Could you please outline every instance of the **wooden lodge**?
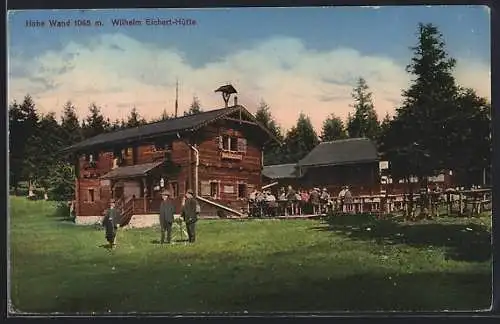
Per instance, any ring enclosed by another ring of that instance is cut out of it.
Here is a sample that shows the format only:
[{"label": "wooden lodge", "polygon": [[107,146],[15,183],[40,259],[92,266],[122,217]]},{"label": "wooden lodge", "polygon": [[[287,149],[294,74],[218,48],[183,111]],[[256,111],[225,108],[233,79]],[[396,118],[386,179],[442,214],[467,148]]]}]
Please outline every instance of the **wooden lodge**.
[{"label": "wooden lodge", "polygon": [[[264,183],[270,185],[275,184],[279,187],[286,187],[290,184],[293,188],[308,189],[315,187],[327,188],[331,194],[338,194],[342,186],[348,185],[353,195],[401,194],[409,192],[409,187],[413,186],[413,191],[418,191],[419,181],[415,176],[408,179],[398,179],[394,180],[391,178],[390,165],[388,161],[381,161],[375,144],[367,138],[355,138],[326,142],[322,142],[301,160],[296,163],[264,166],[262,173]],[[454,178],[451,171],[447,170],[427,179],[430,189],[438,187],[444,190],[455,186]]]},{"label": "wooden lodge", "polygon": [[110,198],[117,199],[117,206],[122,214],[121,224],[135,223],[144,225],[157,222],[157,215],[161,201],[160,191],[166,188],[171,192],[176,204],[177,213],[180,212],[183,197],[187,189],[192,189],[201,205],[201,217],[219,215],[223,212],[241,216],[240,210],[246,206],[247,196],[250,191],[261,186],[261,175],[263,156],[263,147],[272,141],[277,140],[267,129],[257,122],[254,116],[234,99],[234,105],[228,106],[229,96],[237,91],[230,85],[215,90],[222,92],[226,107],[192,115],[169,119],[141,126],[98,135],[67,148],[63,151],[72,156],[76,166],[75,210],[77,223],[91,224],[99,220],[109,205]]},{"label": "wooden lodge", "polygon": [[378,194],[380,190],[379,156],[375,144],[367,138],[354,138],[320,143],[306,156],[295,164],[287,164],[264,166],[263,171],[264,181],[269,184],[277,182],[280,187],[291,185],[295,188],[310,189],[315,187],[326,188],[332,194],[337,194],[343,185],[348,185],[353,194]]}]

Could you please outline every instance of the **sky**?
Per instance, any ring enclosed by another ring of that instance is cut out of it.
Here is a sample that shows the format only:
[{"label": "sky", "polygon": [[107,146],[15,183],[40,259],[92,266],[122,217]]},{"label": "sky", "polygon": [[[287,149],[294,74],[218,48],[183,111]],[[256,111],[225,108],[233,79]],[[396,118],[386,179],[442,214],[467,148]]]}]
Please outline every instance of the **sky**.
[{"label": "sky", "polygon": [[[194,96],[198,97],[203,111],[223,107],[222,97],[213,90],[229,82],[238,90],[238,102],[254,114],[263,99],[270,107],[272,115],[285,131],[293,126],[301,112],[309,116],[318,133],[327,115],[334,114],[344,119],[353,111],[351,93],[358,77],[365,78],[373,94],[374,106],[381,120],[387,113],[392,114],[401,101],[401,91],[409,86],[412,77],[404,71],[412,56],[411,47],[416,45],[418,23],[433,23],[443,35],[449,55],[456,59],[455,77],[460,85],[474,88],[480,96],[491,98],[490,63],[490,16],[486,6],[390,6],[380,7],[241,8],[197,9],[70,10],[8,11],[8,101],[21,101],[29,92],[41,113],[56,112],[58,117],[68,99],[76,106],[79,117],[87,116],[90,103],[96,103],[110,120],[126,118],[133,106],[148,120],[159,117],[164,109],[170,113],[174,113],[175,85],[179,80],[179,112],[187,110]],[[140,20],[141,25],[118,26],[112,24],[115,19]],[[70,27],[50,27],[51,20],[72,22]],[[74,26],[74,20],[90,20],[91,26]],[[149,25],[155,20],[172,21],[170,25]],[[45,26],[32,26],[43,21]]]}]

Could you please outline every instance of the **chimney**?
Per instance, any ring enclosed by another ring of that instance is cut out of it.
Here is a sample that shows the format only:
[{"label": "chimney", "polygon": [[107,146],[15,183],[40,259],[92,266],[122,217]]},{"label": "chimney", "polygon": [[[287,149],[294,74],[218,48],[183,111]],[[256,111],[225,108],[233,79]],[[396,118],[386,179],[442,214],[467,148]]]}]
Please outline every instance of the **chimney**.
[{"label": "chimney", "polygon": [[237,106],[238,104],[238,98],[236,95],[234,98],[234,106]]}]

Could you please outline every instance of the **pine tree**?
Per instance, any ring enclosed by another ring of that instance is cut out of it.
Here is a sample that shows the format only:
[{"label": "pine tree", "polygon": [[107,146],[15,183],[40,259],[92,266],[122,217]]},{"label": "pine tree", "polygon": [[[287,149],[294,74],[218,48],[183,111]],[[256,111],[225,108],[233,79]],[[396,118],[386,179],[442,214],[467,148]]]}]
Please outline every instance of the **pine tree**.
[{"label": "pine tree", "polygon": [[146,123],[145,119],[141,117],[136,108],[137,107],[133,107],[128,118],[126,125],[127,128],[138,127],[138,126],[146,124]]},{"label": "pine tree", "polygon": [[200,101],[199,101],[198,97],[194,96],[193,98],[193,102],[191,104],[189,110],[184,112],[184,116],[186,116],[196,114],[202,112],[201,107]]},{"label": "pine tree", "polygon": [[89,114],[87,118],[83,121],[82,126],[83,134],[84,138],[89,138],[106,132],[110,127],[106,120],[102,114],[100,108],[96,104],[92,103],[89,107]]},{"label": "pine tree", "polygon": [[296,163],[303,158],[315,147],[319,144],[319,140],[315,132],[309,117],[301,113],[297,121],[297,124],[288,131],[285,140],[285,152],[284,163]]},{"label": "pine tree", "polygon": [[171,114],[168,114],[165,108],[162,112],[162,113],[159,120],[165,120],[174,118],[175,117]]},{"label": "pine tree", "polygon": [[82,132],[76,112],[76,109],[69,100],[63,107],[63,112],[61,118],[61,129],[63,136],[64,144],[68,146],[76,143],[82,140]]},{"label": "pine tree", "polygon": [[[381,138],[381,148],[390,162],[391,174],[394,178],[408,178],[414,175],[420,179],[420,186],[426,187],[427,177],[449,167],[450,144],[449,139],[453,132],[451,126],[446,126],[453,119],[456,112],[457,87],[453,75],[453,69],[456,63],[446,52],[443,36],[435,25],[419,23],[418,28],[418,43],[412,49],[414,53],[411,62],[406,69],[412,76],[413,81],[408,89],[402,92],[404,100],[401,107],[396,110],[396,115]],[[412,203],[410,202],[409,211],[411,215],[413,208]],[[410,183],[410,195],[412,195],[413,189]],[[422,203],[420,212],[424,211]]]},{"label": "pine tree", "polygon": [[34,101],[29,94],[25,96],[23,101],[19,107],[21,120],[22,120],[21,132],[24,143],[19,144],[23,146],[22,153],[22,174],[21,178],[28,181],[30,194],[31,196],[33,193],[35,182],[36,172],[38,165],[38,159],[40,151],[38,146],[40,133],[38,126],[39,118]]},{"label": "pine tree", "polygon": [[39,153],[37,161],[36,178],[39,185],[43,188],[46,195],[48,194],[49,187],[51,182],[51,178],[56,161],[60,158],[57,154],[59,150],[63,148],[64,144],[63,137],[64,137],[62,128],[57,121],[54,112],[51,112],[41,117],[39,128],[39,136],[37,137]]},{"label": "pine tree", "polygon": [[459,89],[457,100],[455,113],[449,117],[448,122],[444,127],[448,130],[447,143],[447,148],[448,158],[445,164],[455,171],[455,178],[463,185],[467,186],[483,184],[484,180],[489,181],[483,178],[483,172],[491,167],[492,148],[491,135],[491,104],[484,98],[479,97],[474,90],[465,88],[466,89]]},{"label": "pine tree", "polygon": [[347,130],[349,134],[349,137],[353,138],[364,137],[372,139],[376,139],[379,132],[379,125],[378,118],[373,105],[372,95],[364,78],[359,78],[357,84],[352,93],[352,96],[355,102],[352,106],[355,110],[353,116],[348,119]]},{"label": "pine tree", "polygon": [[390,163],[395,169],[401,168],[398,173],[404,173],[424,179],[446,167],[449,144],[450,128],[445,126],[454,115],[456,111],[457,88],[453,75],[453,68],[457,62],[446,53],[443,37],[435,26],[431,24],[418,24],[418,43],[413,49],[414,55],[410,63],[407,67],[407,71],[412,75],[414,80],[408,89],[403,92],[404,101],[402,107],[398,108],[395,116],[382,140],[383,150],[395,161]]},{"label": "pine tree", "polygon": [[116,131],[121,129],[122,127],[121,121],[120,121],[117,117],[113,123],[111,123],[110,128],[111,131]]},{"label": "pine tree", "polygon": [[255,115],[256,119],[261,125],[265,127],[278,139],[280,143],[273,142],[264,148],[264,165],[268,165],[279,164],[283,161],[283,155],[282,146],[284,139],[280,128],[273,117],[270,111],[270,108],[267,103],[262,99]]},{"label": "pine tree", "polygon": [[23,127],[24,117],[19,106],[15,100],[9,107],[9,181],[14,190],[16,196],[18,193],[18,187],[19,183],[22,179],[23,155],[24,155],[25,141],[23,135]]},{"label": "pine tree", "polygon": [[321,135],[321,140],[323,142],[336,140],[343,139],[347,138],[346,129],[345,131],[344,125],[341,119],[333,114],[331,114],[323,123]]}]

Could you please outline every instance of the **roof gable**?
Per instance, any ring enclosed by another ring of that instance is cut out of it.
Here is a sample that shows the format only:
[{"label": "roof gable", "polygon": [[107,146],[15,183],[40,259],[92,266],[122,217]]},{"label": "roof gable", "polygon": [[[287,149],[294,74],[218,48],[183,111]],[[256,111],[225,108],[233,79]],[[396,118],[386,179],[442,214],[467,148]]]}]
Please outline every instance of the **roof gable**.
[{"label": "roof gable", "polygon": [[286,164],[272,165],[264,166],[262,170],[262,175],[268,178],[272,179],[295,178],[298,176],[297,168],[297,164],[293,163],[295,164]]},{"label": "roof gable", "polygon": [[88,149],[103,145],[109,145],[121,142],[132,141],[138,140],[144,138],[151,138],[167,134],[174,134],[179,132],[194,131],[208,124],[233,113],[240,111],[245,115],[254,120],[268,135],[271,139],[276,140],[272,134],[264,127],[257,122],[252,114],[241,105],[201,112],[196,114],[174,118],[126,129],[108,133],[100,134],[66,148],[61,152],[68,152]]},{"label": "roof gable", "polygon": [[318,145],[306,156],[298,162],[298,166],[319,166],[336,165],[357,163],[364,162],[373,162],[379,160],[377,149],[374,143],[370,139],[364,138],[351,138],[353,139],[340,140],[327,142],[323,142]]}]

